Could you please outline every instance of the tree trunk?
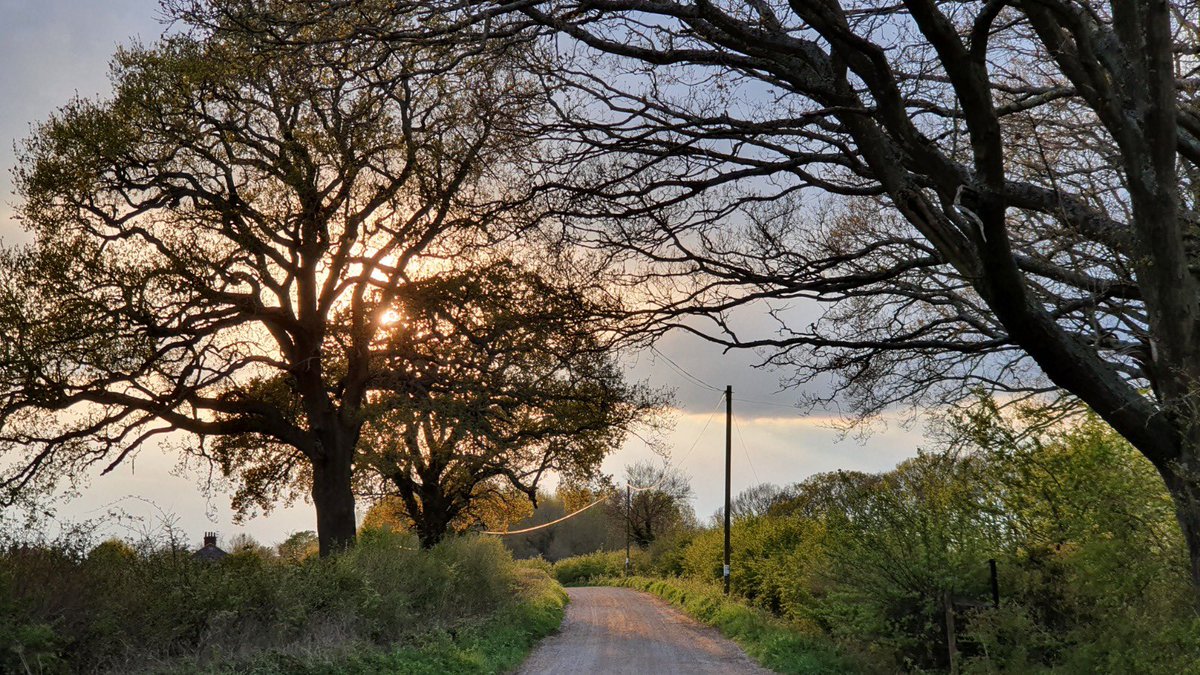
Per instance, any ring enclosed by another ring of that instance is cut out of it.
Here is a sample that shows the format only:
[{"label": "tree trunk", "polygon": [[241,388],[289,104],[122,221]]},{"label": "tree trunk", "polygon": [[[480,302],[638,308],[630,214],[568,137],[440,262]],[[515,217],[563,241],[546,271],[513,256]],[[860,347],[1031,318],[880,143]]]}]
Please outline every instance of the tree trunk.
[{"label": "tree trunk", "polygon": [[429,549],[439,543],[449,531],[450,524],[455,515],[447,505],[448,501],[439,495],[427,495],[422,499],[420,512],[413,518],[421,549]]},{"label": "tree trunk", "polygon": [[1196,605],[1200,607],[1200,461],[1197,457],[1200,453],[1185,451],[1186,459],[1182,459],[1165,467],[1160,466],[1159,470],[1165,481],[1174,503],[1177,519],[1180,525],[1188,550],[1191,580]]},{"label": "tree trunk", "polygon": [[313,480],[311,493],[317,516],[317,531],[320,556],[324,557],[347,549],[354,545],[356,538],[355,498],[353,492],[351,478],[353,458],[353,449],[334,447],[327,449],[324,459],[313,462]]},{"label": "tree trunk", "polygon": [[439,526],[431,522],[427,519],[423,519],[418,523],[417,532],[421,549],[429,549],[437,545],[444,537],[448,528],[444,525]]}]

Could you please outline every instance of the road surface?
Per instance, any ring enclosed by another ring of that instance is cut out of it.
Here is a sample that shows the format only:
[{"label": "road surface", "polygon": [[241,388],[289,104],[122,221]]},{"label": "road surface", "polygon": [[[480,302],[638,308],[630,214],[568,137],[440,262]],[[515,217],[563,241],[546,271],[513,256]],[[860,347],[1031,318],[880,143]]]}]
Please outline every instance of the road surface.
[{"label": "road surface", "polygon": [[522,675],[557,675],[569,673],[643,673],[651,675],[690,674],[756,675],[771,673],[752,662],[739,647],[712,628],[706,627],[654,596],[627,588],[583,587],[568,589],[570,600],[560,632],[542,641],[518,673]]}]

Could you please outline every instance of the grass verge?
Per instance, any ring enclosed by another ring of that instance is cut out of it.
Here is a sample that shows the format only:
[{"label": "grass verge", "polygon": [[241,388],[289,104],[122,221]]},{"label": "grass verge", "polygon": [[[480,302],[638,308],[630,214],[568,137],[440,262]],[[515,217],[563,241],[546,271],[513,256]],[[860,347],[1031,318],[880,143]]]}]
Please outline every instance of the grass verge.
[{"label": "grass verge", "polygon": [[515,561],[496,538],[451,537],[430,550],[416,550],[406,536],[387,532],[364,532],[354,549],[329,558],[284,559],[263,548],[248,548],[207,564],[164,548],[135,549],[115,540],[91,547],[84,543],[0,546],[0,674],[57,675],[79,672],[190,675],[246,674],[497,673],[515,668],[534,644],[560,624],[567,595],[542,564]]},{"label": "grass verge", "polygon": [[595,585],[627,587],[651,593],[679,607],[695,619],[715,628],[738,644],[752,658],[764,667],[780,673],[813,675],[867,672],[871,670],[851,655],[844,654],[823,635],[806,632],[763,611],[726,597],[719,588],[694,581],[673,579],[667,580],[633,576],[629,577],[607,577],[594,580]]},{"label": "grass verge", "polygon": [[539,569],[523,569],[521,573],[521,593],[517,601],[484,619],[464,624],[451,631],[441,630],[422,635],[419,642],[386,650],[371,646],[321,654],[270,653],[261,655],[242,667],[220,671],[260,675],[373,675],[387,673],[403,673],[413,675],[460,675],[509,672],[519,666],[537,642],[557,629],[563,619],[567,596],[561,586]]}]

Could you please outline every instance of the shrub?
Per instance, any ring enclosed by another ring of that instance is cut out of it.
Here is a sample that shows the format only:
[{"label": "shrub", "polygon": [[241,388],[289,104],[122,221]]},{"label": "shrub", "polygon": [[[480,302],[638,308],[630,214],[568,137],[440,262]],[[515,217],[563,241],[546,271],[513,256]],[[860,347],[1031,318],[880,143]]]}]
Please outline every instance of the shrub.
[{"label": "shrub", "polygon": [[[565,558],[554,563],[554,577],[564,585],[585,583],[597,578],[621,576],[625,573],[625,551],[606,551]],[[635,569],[647,569],[650,561],[644,552],[634,550],[632,560]]]},{"label": "shrub", "polygon": [[451,538],[429,551],[416,551],[407,535],[378,532],[363,537],[358,546],[345,554],[326,559],[283,560],[251,547],[211,564],[195,560],[186,552],[161,549],[138,553],[118,543],[106,542],[86,554],[60,547],[13,547],[0,554],[0,666],[3,672],[124,671],[148,668],[169,670],[187,663],[210,669],[272,653],[375,649],[374,645],[414,644],[431,634],[451,633],[511,607],[519,590],[530,587],[530,578],[548,579],[544,572],[516,565],[502,545],[492,538]]},{"label": "shrub", "polygon": [[[925,453],[879,475],[846,472],[818,475],[792,488],[763,515],[734,521],[731,588],[738,597],[807,632],[844,645],[866,645],[893,670],[939,671],[949,667],[945,602],[950,597],[955,615],[958,653],[964,672],[1099,672],[1200,673],[1200,628],[1192,603],[1185,548],[1174,518],[1172,502],[1153,466],[1094,416],[1066,425],[1017,427],[986,402],[970,416],[954,421],[957,444],[940,453]],[[716,527],[680,540],[675,551],[654,549],[655,572],[708,584],[721,581],[724,533]],[[997,560],[1002,607],[991,609],[987,560]],[[555,571],[563,579],[597,574],[582,561]]]}]

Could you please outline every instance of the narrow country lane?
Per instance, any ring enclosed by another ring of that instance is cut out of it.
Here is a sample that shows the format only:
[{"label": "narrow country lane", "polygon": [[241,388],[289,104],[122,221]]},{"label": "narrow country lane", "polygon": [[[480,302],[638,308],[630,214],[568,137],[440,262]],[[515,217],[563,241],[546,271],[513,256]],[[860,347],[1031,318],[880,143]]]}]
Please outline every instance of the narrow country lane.
[{"label": "narrow country lane", "polygon": [[770,673],[749,659],[738,646],[711,628],[697,622],[658,598],[632,589],[600,587],[568,588],[570,600],[564,622],[559,633],[545,640],[533,653],[520,671],[520,675],[559,675],[569,673],[640,673],[658,675],[711,673],[729,675]]}]

